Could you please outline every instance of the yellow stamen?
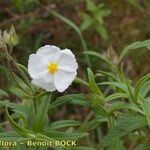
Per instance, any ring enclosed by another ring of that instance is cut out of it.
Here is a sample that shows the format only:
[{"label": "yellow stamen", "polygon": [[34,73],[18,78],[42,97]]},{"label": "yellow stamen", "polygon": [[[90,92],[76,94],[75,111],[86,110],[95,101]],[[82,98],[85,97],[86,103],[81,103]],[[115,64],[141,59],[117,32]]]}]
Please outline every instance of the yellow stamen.
[{"label": "yellow stamen", "polygon": [[48,69],[49,73],[53,73],[53,74],[57,72],[58,70],[58,65],[54,63],[50,63],[48,66]]}]

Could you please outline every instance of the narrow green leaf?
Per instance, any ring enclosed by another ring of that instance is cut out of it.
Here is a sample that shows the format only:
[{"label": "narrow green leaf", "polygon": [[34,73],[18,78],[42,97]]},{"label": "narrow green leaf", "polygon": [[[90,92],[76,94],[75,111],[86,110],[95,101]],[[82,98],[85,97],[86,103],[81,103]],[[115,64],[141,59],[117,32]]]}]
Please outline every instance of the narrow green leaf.
[{"label": "narrow green leaf", "polygon": [[118,82],[118,80],[114,75],[113,73],[112,75],[112,73],[100,70],[96,71],[99,72],[95,75],[98,76],[99,76],[103,75],[112,79],[117,82]]},{"label": "narrow green leaf", "polygon": [[118,138],[119,139],[117,139],[110,144],[108,148],[108,150],[126,150],[124,146],[123,140],[122,140]]},{"label": "narrow green leaf", "polygon": [[81,123],[77,121],[73,120],[64,120],[60,121],[57,121],[50,124],[49,128],[52,129],[58,129],[62,128],[71,127],[80,126]]},{"label": "narrow green leaf", "polygon": [[107,117],[108,115],[107,110],[100,104],[99,103],[99,102],[94,101],[96,102],[92,103],[92,110],[98,115],[103,117]]},{"label": "narrow green leaf", "polygon": [[34,131],[37,132],[41,133],[43,130],[45,126],[47,119],[47,115],[50,103],[51,97],[52,96],[47,95],[46,96],[45,95],[41,101],[41,103],[38,108],[35,118],[34,127]]},{"label": "narrow green leaf", "polygon": [[90,88],[92,92],[98,95],[102,95],[102,93],[98,86],[97,85],[95,81],[94,75],[90,68],[87,69],[88,75],[88,79]]},{"label": "narrow green leaf", "polygon": [[142,103],[141,108],[142,106],[143,111],[148,123],[148,124],[150,128],[150,101],[144,101],[146,102]]},{"label": "narrow green leaf", "polygon": [[97,10],[97,5],[91,0],[86,0],[86,6],[88,11],[93,12]]},{"label": "narrow green leaf", "polygon": [[84,132],[79,133],[67,132],[61,132],[49,130],[46,130],[44,133],[45,135],[53,139],[58,140],[74,140],[87,136],[88,134]]},{"label": "narrow green leaf", "polygon": [[24,91],[19,88],[14,86],[10,86],[9,89],[10,92],[18,97],[26,99],[31,99],[34,97],[32,95],[28,94]]},{"label": "narrow green leaf", "polygon": [[140,112],[138,113],[145,114],[143,112],[136,104],[132,103],[117,101],[113,103],[112,102],[110,109],[109,107],[108,113],[111,114],[115,111],[120,110],[126,109],[131,110],[135,112]]},{"label": "narrow green leaf", "polygon": [[140,90],[144,84],[145,83],[148,81],[150,81],[150,73],[147,74],[140,79],[137,83],[135,87],[135,98],[138,98]]},{"label": "narrow green leaf", "polygon": [[0,133],[0,140],[3,141],[14,141],[12,142],[22,141],[26,139],[27,138],[22,137],[22,136],[15,132],[3,132],[5,133]]},{"label": "narrow green leaf", "polygon": [[8,93],[1,89],[0,90],[0,98],[4,96],[7,97],[9,97]]},{"label": "narrow green leaf", "polygon": [[29,135],[33,135],[35,134],[31,131],[22,127],[15,122],[13,120],[9,114],[8,111],[7,107],[6,109],[7,115],[10,123],[17,133],[18,133],[24,137],[29,137]]},{"label": "narrow green leaf", "polygon": [[121,117],[120,115],[118,122],[116,126],[112,128],[104,138],[102,144],[103,146],[107,146],[110,145],[118,139],[119,139],[128,134],[131,133],[131,132],[139,129],[146,126],[147,125],[147,121],[146,121],[145,117],[138,115],[138,116],[122,115]]},{"label": "narrow green leaf", "polygon": [[97,32],[102,38],[102,39],[106,41],[107,39],[108,41],[108,34],[106,28],[104,26],[99,24],[100,25],[96,25],[95,28]]},{"label": "narrow green leaf", "polygon": [[147,82],[143,84],[140,90],[140,94],[141,94],[143,98],[146,98],[148,95],[150,91],[150,81],[147,81]]},{"label": "narrow green leaf", "polygon": [[89,86],[88,82],[85,81],[78,77],[76,77],[74,81],[74,82],[82,85]]},{"label": "narrow green leaf", "polygon": [[108,121],[108,118],[107,117],[97,116],[97,117],[91,120],[85,124],[84,124],[83,128],[86,130],[91,130],[96,129],[99,125],[100,127],[100,123],[101,124]]},{"label": "narrow green leaf", "polygon": [[0,101],[0,107],[7,107],[17,111],[23,112],[24,114],[28,114],[28,108],[25,106],[21,104],[13,103],[12,103],[7,100],[3,100],[5,101]]},{"label": "narrow green leaf", "polygon": [[126,84],[121,82],[100,82],[102,83],[98,83],[98,85],[111,85],[113,87],[118,88],[122,90],[128,94],[129,94],[128,88]]},{"label": "narrow green leaf", "polygon": [[105,62],[107,64],[111,66],[113,65],[107,60],[105,56],[101,54],[94,51],[87,51],[83,53],[85,54],[97,57],[98,58]]},{"label": "narrow green leaf", "polygon": [[105,102],[109,102],[109,101],[122,98],[131,99],[131,98],[128,94],[124,93],[115,93],[111,95],[109,95],[109,96],[105,98]]},{"label": "narrow green leaf", "polygon": [[83,31],[89,28],[93,23],[93,18],[90,16],[86,14],[82,17],[84,17],[84,19],[80,27],[81,30]]},{"label": "narrow green leaf", "polygon": [[67,95],[66,95],[59,97],[53,102],[50,104],[50,108],[54,108],[59,106],[65,103],[69,103],[68,102],[72,104],[77,104],[81,105],[90,106],[90,103],[88,102],[86,97],[84,96],[86,95],[80,94],[69,94]]},{"label": "narrow green leaf", "polygon": [[146,48],[150,47],[150,40],[146,40],[142,42],[136,42],[129,45],[123,49],[119,57],[120,63],[124,57],[129,53],[134,50],[140,48]]}]

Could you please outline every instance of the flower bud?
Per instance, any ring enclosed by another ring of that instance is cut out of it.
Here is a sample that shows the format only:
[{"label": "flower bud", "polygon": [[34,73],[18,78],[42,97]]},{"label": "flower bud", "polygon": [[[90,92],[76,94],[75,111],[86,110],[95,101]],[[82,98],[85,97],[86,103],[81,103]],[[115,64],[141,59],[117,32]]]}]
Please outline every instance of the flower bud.
[{"label": "flower bud", "polygon": [[104,54],[107,59],[109,60],[114,64],[118,64],[118,57],[115,50],[114,50],[112,46],[110,46]]},{"label": "flower bud", "polygon": [[8,31],[4,31],[3,34],[3,41],[10,46],[14,46],[18,44],[19,42],[19,38],[17,34],[16,33],[14,26],[11,26],[9,33]]}]

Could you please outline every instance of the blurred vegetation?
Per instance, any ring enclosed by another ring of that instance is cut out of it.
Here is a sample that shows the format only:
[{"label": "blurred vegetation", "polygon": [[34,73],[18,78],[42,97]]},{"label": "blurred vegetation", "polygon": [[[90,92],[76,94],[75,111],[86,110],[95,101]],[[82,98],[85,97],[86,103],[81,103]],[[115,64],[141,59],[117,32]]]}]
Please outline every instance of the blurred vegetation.
[{"label": "blurred vegetation", "polygon": [[[20,46],[16,48],[13,54],[18,60],[24,64],[27,62],[29,54],[33,53],[41,46],[46,44],[50,44],[59,45],[63,48],[68,47],[74,51],[78,57],[80,61],[85,63],[84,57],[82,54],[83,49],[82,48],[79,39],[73,30],[67,25],[53,15],[50,11],[54,10],[66,17],[76,24],[79,28],[80,26],[83,31],[83,35],[85,39],[88,46],[88,50],[92,50],[100,52],[105,51],[111,44],[117,52],[118,54],[123,47],[135,41],[141,41],[150,38],[150,32],[149,28],[150,24],[150,3],[146,0],[110,0],[106,1],[102,0],[78,0],[80,1],[73,0],[69,1],[65,0],[21,0],[1,0],[0,5],[0,29],[8,29],[11,24],[15,24],[14,25],[20,38]],[[149,54],[145,50],[141,50],[141,51],[135,54],[135,52],[126,62],[129,71],[129,75],[134,79],[145,73],[149,71]],[[91,60],[94,68],[103,67],[102,62],[98,62],[95,58]],[[139,69],[144,68],[142,72]],[[49,9],[44,9],[45,6]],[[141,59],[143,57],[146,59]]]},{"label": "blurred vegetation", "polygon": [[[77,57],[80,67],[78,71],[78,76],[84,79],[86,78],[86,73],[87,63],[83,51],[87,50],[105,54],[107,50],[111,48],[117,51],[115,55],[120,53],[122,49],[131,43],[137,41],[143,41],[150,38],[150,5],[149,0],[83,0],[10,0],[0,0],[0,28],[3,30],[9,29],[12,24],[15,26],[16,31],[19,36],[19,45],[14,48],[11,55],[19,62],[27,66],[28,57],[32,53],[36,52],[39,47],[47,44],[54,45],[58,45],[62,48],[69,48],[74,52]],[[124,65],[126,72],[125,72],[128,77],[134,81],[136,81],[143,75],[150,72],[150,53],[143,49],[138,50],[140,51],[133,52],[125,61]],[[50,113],[51,120],[71,119],[83,120],[87,115],[90,109],[73,106],[69,107],[65,104],[63,107],[59,108],[62,113],[57,113],[57,109]],[[95,57],[89,57],[92,65],[92,70],[95,71],[98,69],[107,70],[106,65],[100,60]],[[77,93],[78,91],[86,93],[88,90],[81,86],[74,85],[65,93]],[[0,88],[3,89],[7,88],[4,76],[0,76]],[[67,18],[75,24],[72,24],[66,22],[54,13],[52,12],[54,11]],[[16,99],[12,93],[11,97],[12,101],[18,101],[21,99]],[[7,63],[2,59],[0,64],[6,65]],[[95,133],[93,132],[90,136],[94,138]],[[5,116],[1,116],[3,121]],[[97,136],[95,140],[99,140]],[[80,31],[82,34],[80,37]],[[83,41],[79,41],[82,39],[83,37]]]}]

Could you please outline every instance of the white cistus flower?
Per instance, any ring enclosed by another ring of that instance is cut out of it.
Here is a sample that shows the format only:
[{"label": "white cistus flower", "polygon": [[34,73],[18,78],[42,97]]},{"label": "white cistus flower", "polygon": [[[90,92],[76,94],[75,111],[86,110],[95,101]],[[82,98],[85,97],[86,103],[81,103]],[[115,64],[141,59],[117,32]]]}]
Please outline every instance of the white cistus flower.
[{"label": "white cistus flower", "polygon": [[46,90],[47,91],[53,91],[57,90],[60,92],[62,92],[67,89],[72,82],[75,78],[77,74],[77,71],[78,65],[76,61],[76,59],[73,53],[68,49],[61,50],[61,49],[55,46],[51,45],[47,45],[42,47],[37,50],[36,54],[32,54],[29,56],[28,65],[28,71],[32,79],[32,84],[34,84],[36,86]]}]

